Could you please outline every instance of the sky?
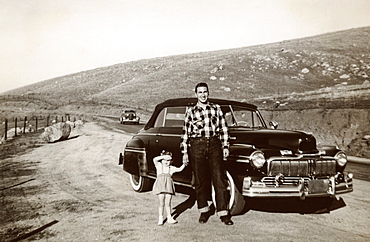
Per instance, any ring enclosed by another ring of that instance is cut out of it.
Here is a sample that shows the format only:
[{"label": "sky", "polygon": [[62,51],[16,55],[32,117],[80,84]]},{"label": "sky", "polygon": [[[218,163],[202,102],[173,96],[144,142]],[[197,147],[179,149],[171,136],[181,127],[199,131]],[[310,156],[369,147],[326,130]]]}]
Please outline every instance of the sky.
[{"label": "sky", "polygon": [[197,0],[0,0],[0,93],[44,80],[69,74],[130,61],[181,54],[244,47],[275,42],[360,27],[370,26],[370,0]]}]

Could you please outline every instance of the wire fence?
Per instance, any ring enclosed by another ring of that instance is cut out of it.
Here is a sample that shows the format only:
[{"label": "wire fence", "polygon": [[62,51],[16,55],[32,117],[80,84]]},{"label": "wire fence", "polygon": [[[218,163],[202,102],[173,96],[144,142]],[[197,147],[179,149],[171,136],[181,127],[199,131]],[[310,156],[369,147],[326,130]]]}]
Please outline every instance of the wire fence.
[{"label": "wire fence", "polygon": [[43,116],[32,116],[30,117],[26,116],[19,118],[15,117],[11,118],[7,118],[1,123],[0,130],[0,134],[1,140],[6,140],[10,138],[11,135],[15,137],[22,134],[32,132],[39,132],[44,130],[44,128],[49,126],[55,123],[61,122],[72,121],[72,122],[76,121],[76,117],[73,117],[73,121],[69,114],[65,115],[59,115],[51,116],[53,115]]},{"label": "wire fence", "polygon": [[137,110],[141,110],[147,112],[151,110],[144,106],[127,105],[123,104],[120,100],[112,99],[113,100],[98,98],[100,99],[93,98],[88,100],[82,99],[84,100],[77,99],[75,100],[59,98],[47,98],[52,94],[25,94],[23,95],[0,95],[0,101],[4,101],[3,105],[8,106],[12,106],[15,104],[11,102],[19,102],[23,101],[29,103],[33,102],[34,103],[43,104],[47,107],[56,109],[57,107],[69,104],[82,105],[87,105],[97,106],[106,105],[111,107],[115,107],[120,109],[129,108],[133,108]]}]

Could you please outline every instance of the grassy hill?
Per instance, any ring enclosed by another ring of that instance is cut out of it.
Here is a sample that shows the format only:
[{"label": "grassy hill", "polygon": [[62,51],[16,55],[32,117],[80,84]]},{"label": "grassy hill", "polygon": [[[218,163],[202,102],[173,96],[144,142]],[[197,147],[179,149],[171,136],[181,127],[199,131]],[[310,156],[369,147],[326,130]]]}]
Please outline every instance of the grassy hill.
[{"label": "grassy hill", "polygon": [[[366,150],[370,145],[370,138],[365,138],[366,145],[363,137],[370,137],[369,123],[370,115],[355,114],[351,115],[349,110],[345,111],[348,115],[346,123],[338,123],[334,120],[327,124],[326,119],[332,118],[324,115],[309,113],[312,121],[304,126],[296,125],[288,118],[297,115],[308,115],[299,111],[310,109],[362,109],[369,113],[370,107],[370,27],[363,27],[304,38],[248,47],[139,60],[85,71],[47,80],[0,94],[0,118],[18,115],[77,113],[83,115],[94,115],[101,114],[118,116],[123,107],[134,107],[144,118],[148,117],[156,104],[167,99],[181,97],[189,97],[194,95],[193,88],[200,80],[210,84],[210,93],[212,97],[223,98],[251,102],[268,111],[297,110],[301,113],[290,113],[286,116],[267,113],[268,117],[282,117],[278,121],[284,123],[287,128],[306,129],[322,133],[329,133],[322,140],[331,142],[330,135],[337,128],[352,131],[344,143],[339,132],[333,142],[347,149]],[[353,132],[352,116],[365,119],[356,127],[360,130]],[[276,106],[276,100],[281,103]],[[357,143],[353,146],[354,139]]]},{"label": "grassy hill", "polygon": [[200,81],[207,81],[211,88],[211,95],[215,97],[251,101],[257,98],[310,91],[328,87],[356,85],[362,84],[369,79],[370,71],[370,27],[364,27],[305,38],[242,48],[147,59],[109,66],[81,72],[44,81],[31,85],[6,92],[2,95],[28,95],[29,99],[37,99],[45,102],[48,108],[56,108],[70,104],[80,105],[89,102],[107,102],[117,105],[139,107],[147,109],[152,109],[156,103],[171,98],[192,96],[195,84]]}]

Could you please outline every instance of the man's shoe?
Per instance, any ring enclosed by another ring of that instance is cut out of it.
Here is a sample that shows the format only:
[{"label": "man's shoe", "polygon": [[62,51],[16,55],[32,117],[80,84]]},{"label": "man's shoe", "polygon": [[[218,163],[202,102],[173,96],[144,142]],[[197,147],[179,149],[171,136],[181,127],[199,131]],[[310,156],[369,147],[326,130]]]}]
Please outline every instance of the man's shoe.
[{"label": "man's shoe", "polygon": [[221,216],[221,221],[226,225],[233,225],[234,224],[229,215],[225,215],[227,216]]},{"label": "man's shoe", "polygon": [[199,220],[199,223],[203,224],[207,222],[210,216],[214,215],[215,213],[215,208],[213,204],[210,206],[210,210],[207,212],[201,213]]},{"label": "man's shoe", "polygon": [[207,222],[210,216],[208,212],[204,212],[206,213],[201,213],[201,214],[199,218],[199,223],[203,224]]}]

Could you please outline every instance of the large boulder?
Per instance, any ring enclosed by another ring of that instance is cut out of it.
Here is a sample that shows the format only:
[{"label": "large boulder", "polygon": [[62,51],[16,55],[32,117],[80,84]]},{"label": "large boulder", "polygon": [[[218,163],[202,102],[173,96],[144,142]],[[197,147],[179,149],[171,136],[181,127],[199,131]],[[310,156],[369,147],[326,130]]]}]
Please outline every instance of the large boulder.
[{"label": "large boulder", "polygon": [[71,129],[72,129],[70,125],[64,122],[60,122],[60,123],[53,124],[52,126],[46,127],[44,131],[41,135],[41,139],[47,142],[54,142],[64,140],[68,138],[71,133]]}]

